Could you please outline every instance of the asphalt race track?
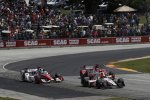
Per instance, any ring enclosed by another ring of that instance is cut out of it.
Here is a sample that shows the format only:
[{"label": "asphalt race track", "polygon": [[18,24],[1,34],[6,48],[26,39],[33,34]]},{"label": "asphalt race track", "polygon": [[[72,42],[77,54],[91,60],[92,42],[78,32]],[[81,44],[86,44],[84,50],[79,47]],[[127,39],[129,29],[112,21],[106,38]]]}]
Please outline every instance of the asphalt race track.
[{"label": "asphalt race track", "polygon": [[[26,83],[19,81],[18,73],[11,72],[5,73],[0,73],[1,74],[0,79],[1,80],[0,84],[0,88],[3,89],[11,90],[28,94],[34,95],[51,99],[55,99],[66,100],[71,100],[71,98],[76,98],[80,97],[79,100],[83,100],[80,98],[85,97],[99,96],[104,97],[117,97],[115,96],[123,97],[127,97],[132,98],[136,100],[150,100],[150,74],[137,73],[124,71],[116,69],[113,69],[107,68],[107,70],[111,70],[117,74],[118,74],[117,77],[120,77],[124,78],[126,85],[127,86],[121,89],[107,89],[101,90],[103,89],[87,88],[81,87],[80,82],[79,76],[79,72],[80,68],[84,65],[105,64],[116,61],[131,58],[135,58],[139,57],[148,56],[150,55],[150,48],[140,48],[138,49],[116,50],[108,51],[104,51],[87,53],[73,54],[60,56],[48,57],[22,61],[8,64],[5,68],[11,70],[15,71],[19,71],[24,68],[35,68],[39,66],[44,66],[45,70],[46,69],[53,74],[58,73],[59,73],[65,76],[65,80],[63,83],[59,84],[47,84],[41,85],[29,83]],[[98,100],[104,99],[102,98],[98,98]]]}]

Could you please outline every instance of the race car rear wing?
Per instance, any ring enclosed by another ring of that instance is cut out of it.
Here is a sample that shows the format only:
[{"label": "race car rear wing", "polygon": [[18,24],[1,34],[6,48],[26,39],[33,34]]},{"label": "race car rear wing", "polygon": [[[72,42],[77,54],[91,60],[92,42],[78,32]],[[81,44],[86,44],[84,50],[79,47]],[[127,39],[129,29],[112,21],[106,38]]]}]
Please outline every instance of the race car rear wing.
[{"label": "race car rear wing", "polygon": [[89,70],[94,68],[92,67],[94,66],[86,66],[85,69],[89,69]]}]

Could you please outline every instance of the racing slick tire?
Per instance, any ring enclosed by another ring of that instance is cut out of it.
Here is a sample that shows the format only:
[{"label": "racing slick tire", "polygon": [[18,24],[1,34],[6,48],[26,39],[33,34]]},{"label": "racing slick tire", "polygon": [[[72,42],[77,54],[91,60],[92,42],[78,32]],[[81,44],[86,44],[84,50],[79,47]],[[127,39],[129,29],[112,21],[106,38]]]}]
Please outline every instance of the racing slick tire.
[{"label": "racing slick tire", "polygon": [[81,79],[81,83],[83,87],[89,87],[89,81],[88,83],[89,78],[88,77],[84,77],[82,78]]},{"label": "racing slick tire", "polygon": [[120,77],[117,81],[117,85],[119,88],[123,88],[125,85],[124,80],[121,78]]},{"label": "racing slick tire", "polygon": [[26,80],[25,75],[27,72],[28,68],[24,68],[24,69],[20,71],[21,79],[21,81],[25,82]]},{"label": "racing slick tire", "polygon": [[36,75],[35,78],[35,82],[36,84],[40,84],[41,82],[41,81]]},{"label": "racing slick tire", "polygon": [[55,83],[60,83],[60,82],[64,81],[64,77],[63,76],[59,74],[55,74],[55,76],[53,78]]},{"label": "racing slick tire", "polygon": [[102,88],[106,89],[107,87],[108,89],[107,81],[103,80],[102,81]]},{"label": "racing slick tire", "polygon": [[104,89],[108,88],[107,81],[103,80],[97,80],[96,82],[96,86],[98,89],[103,88]]},{"label": "racing slick tire", "polygon": [[25,75],[24,72],[21,76],[21,81],[25,82],[26,80],[25,79]]},{"label": "racing slick tire", "polygon": [[28,79],[29,73],[25,72],[26,73],[22,73],[21,77],[21,81],[24,82],[29,82],[29,77]]},{"label": "racing slick tire", "polygon": [[97,80],[96,83],[96,88],[99,89],[103,87],[103,83],[102,80]]}]

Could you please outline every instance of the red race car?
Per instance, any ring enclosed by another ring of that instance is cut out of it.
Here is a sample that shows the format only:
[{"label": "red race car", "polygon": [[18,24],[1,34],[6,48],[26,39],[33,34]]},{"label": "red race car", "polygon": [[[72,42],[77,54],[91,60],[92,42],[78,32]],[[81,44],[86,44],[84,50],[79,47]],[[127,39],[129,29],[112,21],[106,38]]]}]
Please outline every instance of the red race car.
[{"label": "red race car", "polygon": [[106,69],[103,68],[104,65],[98,66],[100,65],[96,64],[93,66],[88,66],[84,65],[82,69],[80,71],[80,77],[94,77],[96,73],[98,73],[103,72],[106,76],[108,74]]}]

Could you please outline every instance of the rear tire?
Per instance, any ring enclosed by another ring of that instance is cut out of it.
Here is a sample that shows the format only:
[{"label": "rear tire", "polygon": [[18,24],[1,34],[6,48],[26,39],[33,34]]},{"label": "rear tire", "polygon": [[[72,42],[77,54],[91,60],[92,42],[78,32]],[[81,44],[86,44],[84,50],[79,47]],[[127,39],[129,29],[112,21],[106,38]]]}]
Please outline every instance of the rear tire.
[{"label": "rear tire", "polygon": [[21,81],[25,82],[25,75],[23,73],[21,76]]},{"label": "rear tire", "polygon": [[83,87],[89,87],[89,85],[88,78],[84,77],[82,78],[81,79],[81,83]]},{"label": "rear tire", "polygon": [[117,85],[119,88],[123,88],[125,85],[124,80],[121,78],[120,77],[117,81]]},{"label": "rear tire", "polygon": [[96,88],[98,89],[102,88],[102,83],[103,85],[102,80],[97,80],[96,83]]},{"label": "rear tire", "polygon": [[102,82],[102,86],[104,89],[108,88],[107,81],[103,80]]},{"label": "rear tire", "polygon": [[41,82],[41,81],[36,75],[35,78],[35,82],[36,84],[40,84]]}]

